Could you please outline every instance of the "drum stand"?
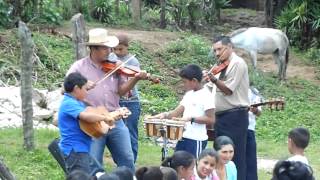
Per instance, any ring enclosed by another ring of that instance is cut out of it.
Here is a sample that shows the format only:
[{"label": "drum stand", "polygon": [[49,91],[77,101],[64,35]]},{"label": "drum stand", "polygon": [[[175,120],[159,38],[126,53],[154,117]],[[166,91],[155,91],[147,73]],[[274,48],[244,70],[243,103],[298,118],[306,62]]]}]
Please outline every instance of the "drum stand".
[{"label": "drum stand", "polygon": [[162,126],[164,127],[161,127],[159,131],[160,131],[161,136],[163,139],[163,145],[161,150],[162,154],[161,162],[162,161],[167,157],[168,157],[168,151],[167,142],[168,144],[167,136],[167,132],[166,127]]}]

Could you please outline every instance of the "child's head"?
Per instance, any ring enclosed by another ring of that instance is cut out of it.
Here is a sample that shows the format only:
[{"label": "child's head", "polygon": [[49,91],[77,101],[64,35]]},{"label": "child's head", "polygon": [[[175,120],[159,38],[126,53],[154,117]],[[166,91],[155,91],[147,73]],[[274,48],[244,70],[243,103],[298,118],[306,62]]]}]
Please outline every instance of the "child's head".
[{"label": "child's head", "polygon": [[182,179],[182,178],[186,179],[190,179],[190,178],[193,174],[193,169],[195,164],[195,160],[194,156],[190,153],[185,151],[176,151],[171,157],[167,157],[162,163],[162,166],[169,167],[173,168],[177,173],[179,178]]},{"label": "child's head", "polygon": [[112,173],[117,175],[118,176],[120,180],[133,180],[134,173],[133,175],[132,171],[127,167],[123,166],[119,167],[116,168],[116,169],[112,171]]},{"label": "child's head", "polygon": [[273,175],[272,180],[314,180],[312,168],[307,165],[301,162],[297,161],[279,161],[275,166],[273,171]]},{"label": "child's head", "polygon": [[197,162],[197,172],[200,178],[204,178],[211,174],[214,169],[215,169],[218,159],[218,153],[213,149],[204,149],[199,156]]},{"label": "child's head", "polygon": [[219,162],[226,164],[233,158],[234,154],[234,144],[232,140],[232,139],[227,136],[220,136],[216,138],[214,142],[214,149],[218,152],[219,156]]},{"label": "child's head", "polygon": [[301,127],[297,128],[295,128],[291,130],[288,134],[288,149],[290,153],[293,153],[294,150],[298,148],[299,149],[305,149],[308,145],[310,137],[310,135],[308,129]]},{"label": "child's head", "polygon": [[160,169],[163,175],[163,180],[178,180],[178,176],[176,171],[172,168],[168,167],[165,167],[161,166]]},{"label": "child's head", "polygon": [[126,56],[128,54],[129,40],[128,36],[126,34],[122,34],[122,33],[115,36],[119,39],[119,45],[114,48],[114,52],[117,56],[122,57]]},{"label": "child's head", "polygon": [[71,73],[65,78],[64,82],[64,86],[65,92],[72,94],[76,98],[80,100],[82,100],[86,97],[87,93],[87,88],[86,83],[87,85],[87,79],[79,73],[77,72],[73,72],[75,73]]},{"label": "child's head", "polygon": [[188,92],[189,89],[190,90],[194,90],[199,87],[203,76],[201,68],[197,65],[193,64],[190,64],[186,66],[180,71],[179,76],[182,78],[184,86]]},{"label": "child's head", "polygon": [[137,170],[135,174],[137,179],[138,180],[150,180],[148,179],[157,180],[162,180],[163,176],[162,171],[161,172],[160,167],[153,166],[151,167],[142,167]]}]

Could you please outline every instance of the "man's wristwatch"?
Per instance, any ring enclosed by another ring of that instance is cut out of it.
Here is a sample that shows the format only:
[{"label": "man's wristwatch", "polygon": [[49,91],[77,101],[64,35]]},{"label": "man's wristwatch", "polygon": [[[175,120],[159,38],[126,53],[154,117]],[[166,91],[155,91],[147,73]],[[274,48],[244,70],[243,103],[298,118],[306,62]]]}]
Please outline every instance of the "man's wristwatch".
[{"label": "man's wristwatch", "polygon": [[212,83],[216,83],[218,79],[219,78],[216,78],[213,74],[211,77],[210,75],[210,80]]},{"label": "man's wristwatch", "polygon": [[191,119],[191,123],[192,125],[195,121],[195,118],[193,116]]}]

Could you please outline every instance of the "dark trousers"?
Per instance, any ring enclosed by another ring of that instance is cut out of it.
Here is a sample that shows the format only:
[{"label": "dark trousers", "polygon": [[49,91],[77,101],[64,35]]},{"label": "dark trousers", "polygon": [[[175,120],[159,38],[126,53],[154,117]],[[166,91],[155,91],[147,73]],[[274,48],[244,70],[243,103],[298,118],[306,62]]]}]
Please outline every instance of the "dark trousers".
[{"label": "dark trousers", "polygon": [[65,161],[68,174],[75,170],[79,170],[84,172],[91,176],[93,176],[98,172],[104,172],[104,170],[94,158],[88,153],[83,153],[71,151],[69,155],[67,156],[65,156]]},{"label": "dark trousers", "polygon": [[194,155],[195,158],[198,158],[203,149],[205,149],[207,144],[207,140],[203,141],[199,141],[191,139],[185,138],[181,138],[183,139],[179,140],[175,148],[175,151],[182,151],[180,150],[186,151]]},{"label": "dark trousers", "polygon": [[235,147],[234,149],[235,151],[234,155],[233,160],[236,165],[237,169],[237,180],[245,180],[246,178],[246,143],[247,139],[248,117],[248,112],[247,108],[240,108],[238,109],[233,109],[222,113],[218,113],[216,114],[215,133],[216,137],[224,135],[229,137],[233,140]]},{"label": "dark trousers", "polygon": [[257,171],[257,154],[256,145],[255,132],[252,130],[248,130],[247,133],[247,137],[246,154],[247,172],[247,179],[245,180],[258,180]]}]

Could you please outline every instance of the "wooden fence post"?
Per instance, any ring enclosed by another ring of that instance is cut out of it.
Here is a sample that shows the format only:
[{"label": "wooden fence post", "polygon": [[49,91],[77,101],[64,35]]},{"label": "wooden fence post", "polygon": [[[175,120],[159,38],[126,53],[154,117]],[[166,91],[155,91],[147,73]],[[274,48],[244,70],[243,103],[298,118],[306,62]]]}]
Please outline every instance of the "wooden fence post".
[{"label": "wooden fence post", "polygon": [[76,60],[78,60],[86,56],[87,56],[87,49],[85,45],[86,40],[86,36],[85,23],[83,15],[81,13],[77,13],[79,14],[74,15],[71,20],[73,25],[72,30],[72,39],[74,44],[76,56]]},{"label": "wooden fence post", "polygon": [[33,121],[33,117],[32,94],[32,79],[33,61],[34,47],[34,43],[31,37],[31,33],[27,26],[23,23],[25,22],[19,21],[19,25],[18,34],[20,39],[21,45],[21,87],[20,92],[21,96],[22,110],[23,131],[24,139],[24,148],[27,150],[34,150],[34,140]]},{"label": "wooden fence post", "polygon": [[0,179],[9,180],[15,180],[15,179],[14,175],[10,172],[9,168],[5,165],[2,159],[0,157]]}]

